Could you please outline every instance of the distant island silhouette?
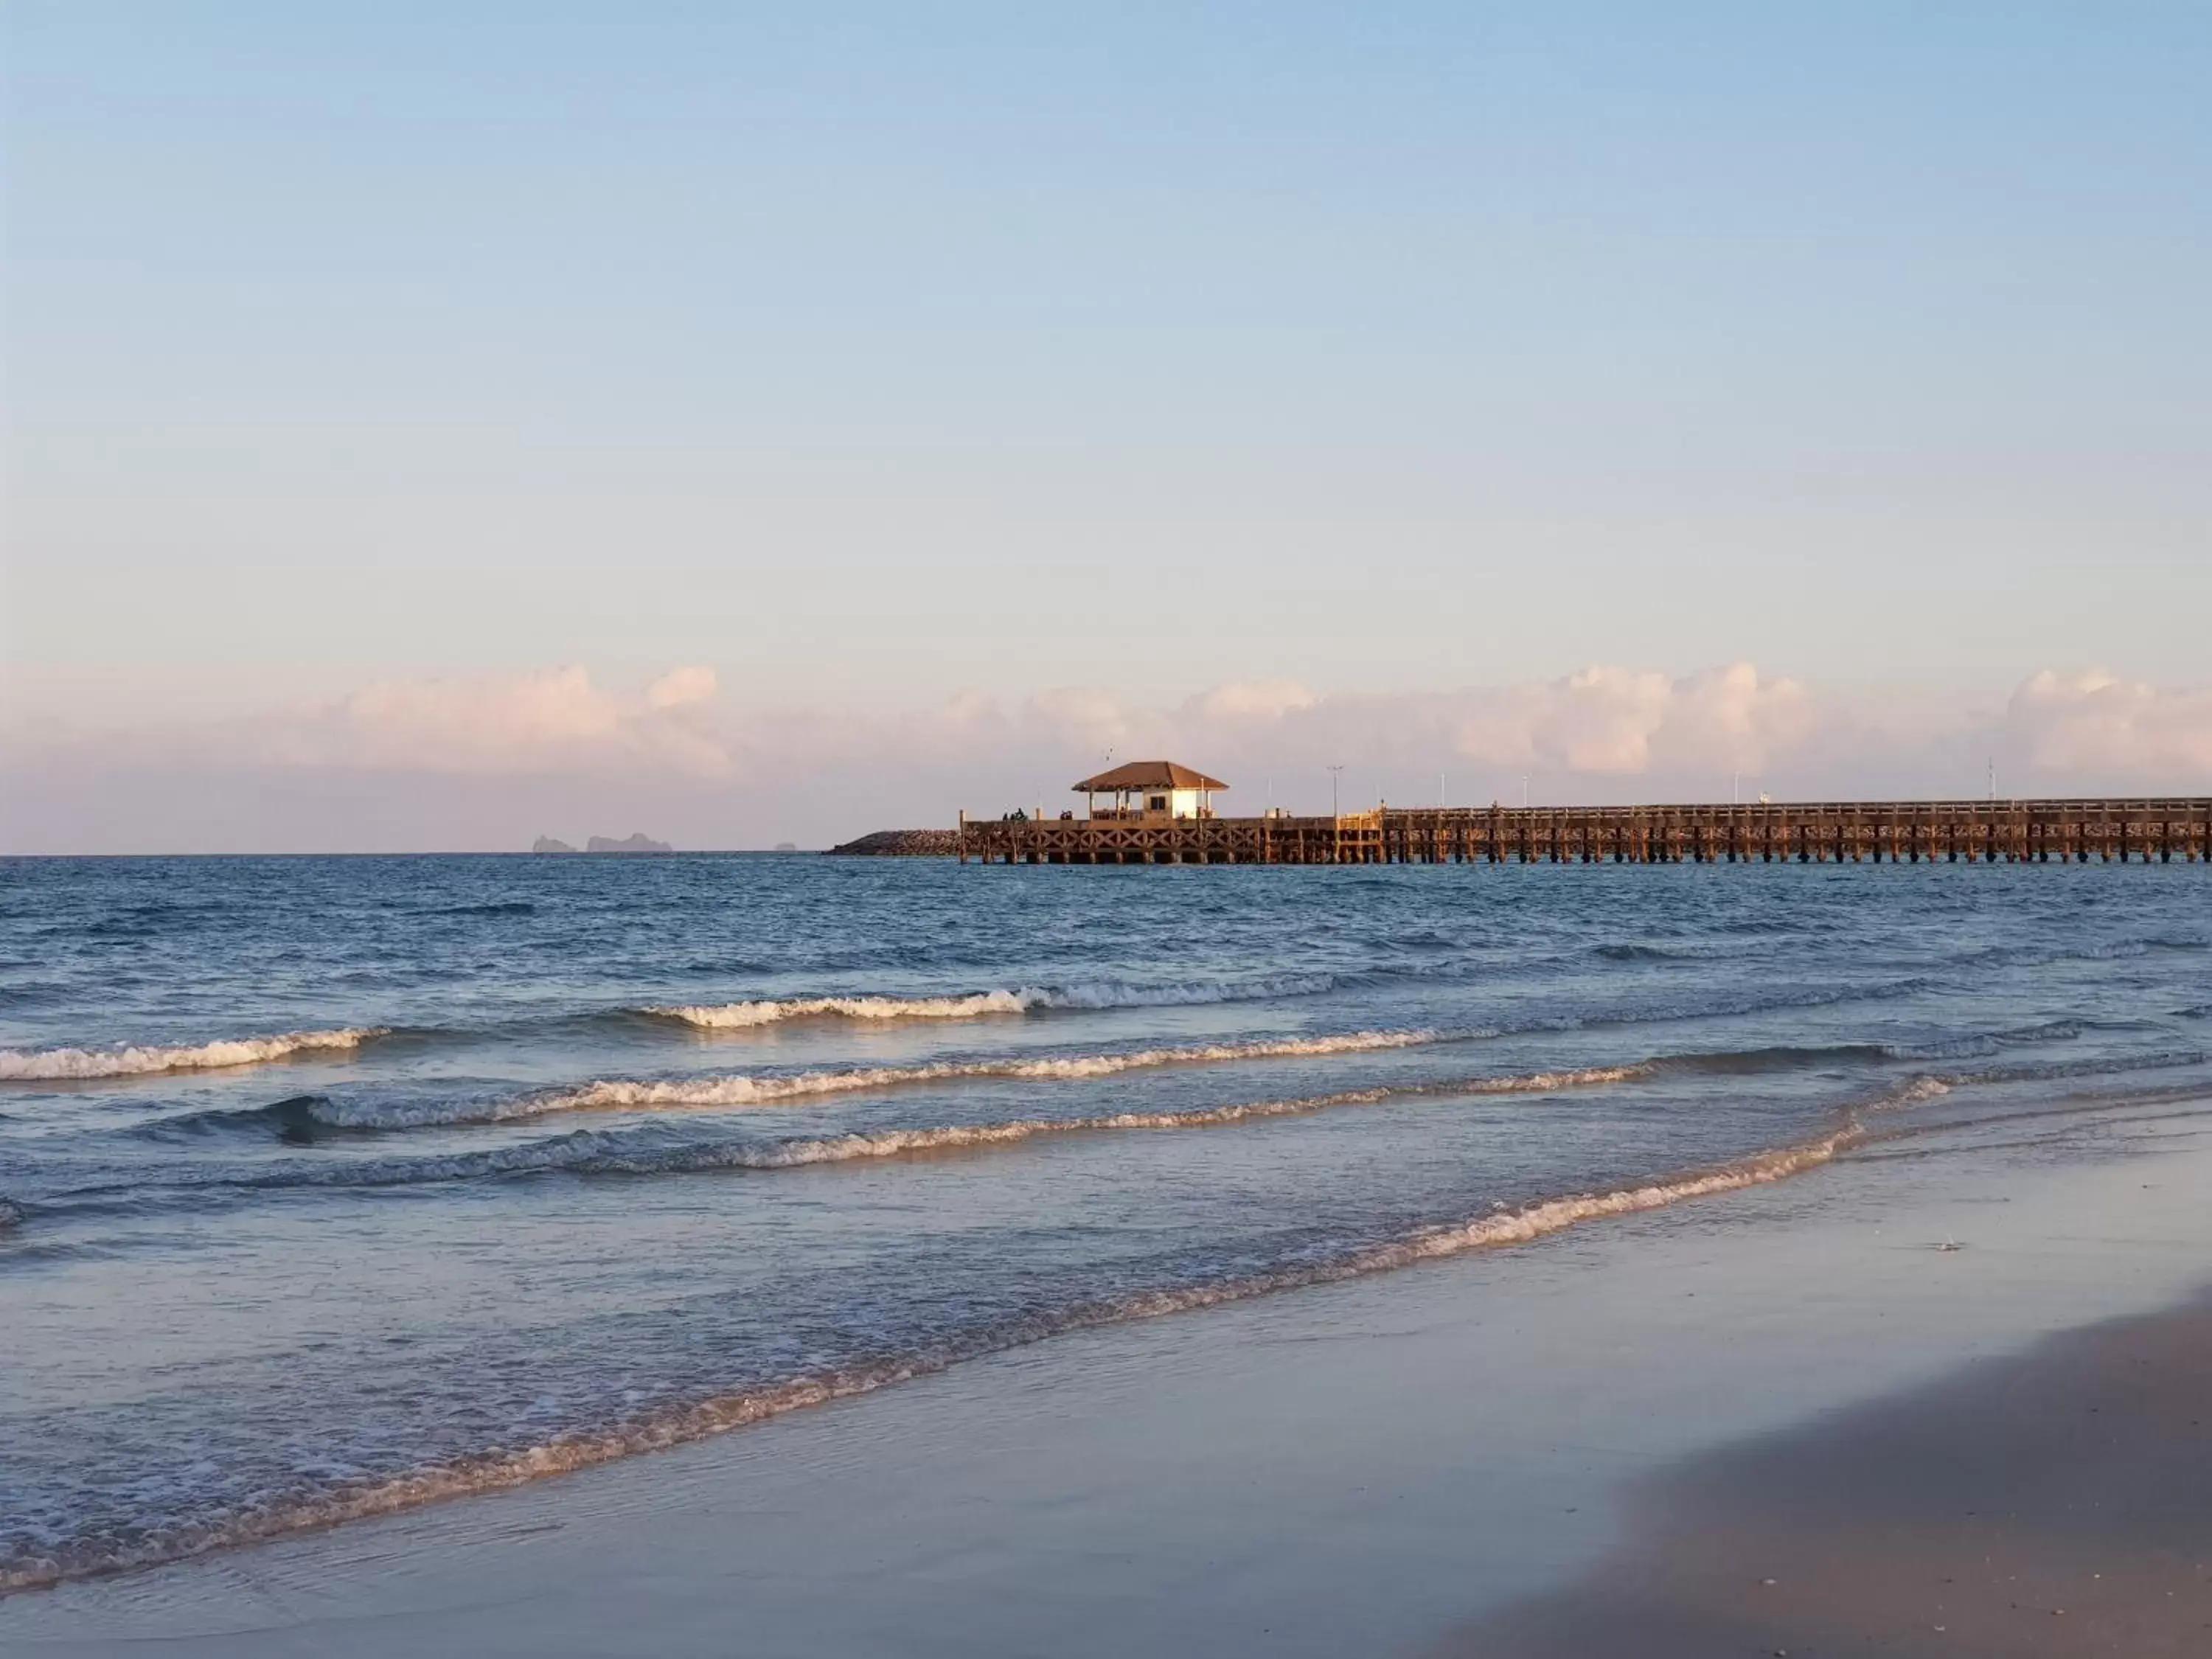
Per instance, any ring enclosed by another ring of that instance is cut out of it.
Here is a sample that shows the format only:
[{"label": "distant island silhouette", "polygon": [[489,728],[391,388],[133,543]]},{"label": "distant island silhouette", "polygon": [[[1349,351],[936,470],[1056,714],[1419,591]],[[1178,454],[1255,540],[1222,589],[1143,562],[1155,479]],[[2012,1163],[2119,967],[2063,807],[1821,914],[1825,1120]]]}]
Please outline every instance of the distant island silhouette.
[{"label": "distant island silhouette", "polygon": [[[635,833],[626,838],[617,839],[599,836],[591,836],[582,851],[586,854],[666,854],[674,851],[671,843],[653,839],[641,833]],[[532,850],[535,854],[575,854],[580,850],[565,841],[541,835],[534,842]]]}]

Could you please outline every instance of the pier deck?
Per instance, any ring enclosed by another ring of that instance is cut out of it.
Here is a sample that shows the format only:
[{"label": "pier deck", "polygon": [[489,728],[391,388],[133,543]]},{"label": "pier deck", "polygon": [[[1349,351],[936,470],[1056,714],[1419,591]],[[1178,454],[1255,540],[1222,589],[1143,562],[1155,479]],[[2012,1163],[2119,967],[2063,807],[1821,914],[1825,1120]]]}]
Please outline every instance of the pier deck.
[{"label": "pier deck", "polygon": [[957,832],[961,861],[1042,864],[1233,864],[1820,862],[2202,862],[2212,856],[2212,797],[2183,798],[1778,803],[1592,807],[1382,808],[1333,817],[1200,817],[1149,822],[1120,818],[963,819]]}]

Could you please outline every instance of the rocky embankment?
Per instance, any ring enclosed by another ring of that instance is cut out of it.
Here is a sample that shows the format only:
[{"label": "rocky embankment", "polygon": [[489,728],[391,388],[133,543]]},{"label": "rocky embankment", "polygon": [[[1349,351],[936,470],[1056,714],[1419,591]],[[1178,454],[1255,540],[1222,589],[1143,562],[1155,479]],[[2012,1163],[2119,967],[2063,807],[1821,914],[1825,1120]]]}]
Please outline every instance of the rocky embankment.
[{"label": "rocky embankment", "polygon": [[879,830],[828,849],[828,855],[873,856],[956,856],[959,850],[959,833],[952,829]]}]

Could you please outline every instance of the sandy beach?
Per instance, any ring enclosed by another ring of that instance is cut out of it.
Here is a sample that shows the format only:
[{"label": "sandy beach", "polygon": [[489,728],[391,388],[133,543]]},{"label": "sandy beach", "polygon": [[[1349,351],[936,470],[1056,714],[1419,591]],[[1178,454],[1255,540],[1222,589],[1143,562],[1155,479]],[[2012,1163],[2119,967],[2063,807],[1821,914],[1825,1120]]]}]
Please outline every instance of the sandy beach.
[{"label": "sandy beach", "polygon": [[1977,1362],[1948,1382],[1700,1460],[1653,1480],[1632,1502],[1626,1547],[1565,1588],[1465,1632],[1438,1651],[1509,1659],[1561,1659],[1586,1655],[1707,1656],[1724,1653],[2062,1656],[2178,1659],[2212,1649],[2212,1300],[2053,1337],[2017,1357]]},{"label": "sandy beach", "polygon": [[1794,1182],[1374,1279],[1065,1338],[712,1441],[512,1492],[0,1601],[0,1650],[12,1655],[194,1655],[1022,1654],[2172,1653],[2202,1651],[2210,1510],[2204,1504],[2207,1253],[2212,1158],[2185,1115],[2163,1115],[2054,1146],[2040,1130],[2006,1145],[1869,1152]]}]

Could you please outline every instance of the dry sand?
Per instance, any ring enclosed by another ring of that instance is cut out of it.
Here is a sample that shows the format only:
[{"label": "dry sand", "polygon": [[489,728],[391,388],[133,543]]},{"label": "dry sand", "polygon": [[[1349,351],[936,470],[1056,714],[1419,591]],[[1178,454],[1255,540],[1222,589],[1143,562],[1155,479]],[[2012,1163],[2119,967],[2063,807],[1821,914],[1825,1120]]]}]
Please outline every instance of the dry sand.
[{"label": "dry sand", "polygon": [[1850,1408],[1808,1426],[1693,1461],[1651,1482],[1634,1500],[1629,1545],[1571,1585],[1463,1632],[1438,1651],[1481,1659],[1587,1659],[1612,1655],[1709,1659],[1725,1655],[1876,1655],[1951,1659],[2200,1659],[2212,1653],[2212,1300],[2051,1338],[2020,1358],[1980,1362],[1934,1388]]}]

